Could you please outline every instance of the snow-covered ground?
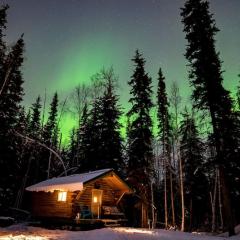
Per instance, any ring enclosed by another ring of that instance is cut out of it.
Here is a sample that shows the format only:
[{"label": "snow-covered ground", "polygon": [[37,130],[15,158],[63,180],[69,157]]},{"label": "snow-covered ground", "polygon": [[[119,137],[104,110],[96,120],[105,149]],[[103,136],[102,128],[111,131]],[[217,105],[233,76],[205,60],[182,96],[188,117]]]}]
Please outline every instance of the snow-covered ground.
[{"label": "snow-covered ground", "polygon": [[176,231],[154,230],[150,230],[130,228],[106,228],[88,231],[76,231],[54,230],[49,230],[41,228],[35,227],[31,227],[23,225],[15,225],[5,228],[0,228],[0,239],[3,240],[222,240],[226,239],[231,240],[240,240],[240,235],[231,238],[221,237],[216,237],[208,236],[197,234],[184,233]]}]

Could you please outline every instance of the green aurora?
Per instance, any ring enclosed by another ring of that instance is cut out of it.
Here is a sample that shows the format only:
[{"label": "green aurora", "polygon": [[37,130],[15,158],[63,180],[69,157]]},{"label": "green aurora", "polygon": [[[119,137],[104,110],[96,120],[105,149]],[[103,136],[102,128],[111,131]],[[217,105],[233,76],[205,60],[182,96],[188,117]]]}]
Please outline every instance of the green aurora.
[{"label": "green aurora", "polygon": [[[179,8],[183,6],[185,0],[134,0],[130,1],[126,0],[119,1],[115,0],[70,1],[60,0],[23,0],[19,1],[5,0],[10,6],[7,33],[7,41],[11,44],[23,31],[26,44],[26,58],[23,70],[25,82],[24,86],[25,92],[24,103],[28,109],[40,93],[43,100],[45,88],[47,93],[47,108],[55,91],[59,92],[60,100],[68,99],[68,105],[71,105],[71,97],[74,87],[81,83],[90,84],[91,77],[103,68],[113,67],[116,74],[119,78],[119,85],[118,92],[123,112],[127,112],[129,108],[129,88],[127,83],[131,77],[134,67],[131,60],[137,47],[142,53],[146,60],[146,70],[153,79],[153,101],[156,101],[157,72],[161,65],[165,76],[168,93],[173,80],[178,83],[183,100],[182,105],[188,105],[191,93],[187,75],[187,63],[184,56],[186,41],[183,34]],[[223,62],[222,68],[225,72],[223,73],[224,81],[224,86],[234,94],[239,80],[238,75],[240,71],[240,57],[239,52],[240,34],[239,30],[240,22],[240,1],[232,0],[211,0],[211,10],[214,14],[217,25],[221,29],[216,38],[216,47],[220,52],[220,57]],[[60,126],[63,137],[63,143],[66,144],[70,131],[77,121],[71,113],[65,113],[61,120]],[[123,127],[121,131],[123,136],[125,136],[126,117],[122,116],[121,121]],[[153,127],[156,134],[156,120]],[[153,120],[156,118],[153,109]]]}]

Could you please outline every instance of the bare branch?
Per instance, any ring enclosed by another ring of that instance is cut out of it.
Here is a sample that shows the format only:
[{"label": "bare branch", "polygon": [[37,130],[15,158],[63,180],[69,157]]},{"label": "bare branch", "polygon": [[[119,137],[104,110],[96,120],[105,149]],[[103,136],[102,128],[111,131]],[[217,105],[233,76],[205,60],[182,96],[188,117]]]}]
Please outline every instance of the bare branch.
[{"label": "bare branch", "polygon": [[22,134],[16,131],[14,131],[16,135],[27,140],[27,141],[38,144],[39,145],[48,150],[58,158],[62,164],[64,171],[66,177],[67,175],[67,173],[65,165],[63,160],[58,153],[51,148],[44,144],[38,141],[27,136],[25,136]]}]

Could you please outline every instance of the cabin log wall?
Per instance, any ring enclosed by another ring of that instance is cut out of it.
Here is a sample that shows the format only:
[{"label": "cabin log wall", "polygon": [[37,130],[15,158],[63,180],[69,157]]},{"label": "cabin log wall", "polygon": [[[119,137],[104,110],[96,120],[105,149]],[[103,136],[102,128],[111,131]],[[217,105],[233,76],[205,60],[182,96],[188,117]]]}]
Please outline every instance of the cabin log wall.
[{"label": "cabin log wall", "polygon": [[91,207],[92,199],[92,189],[95,189],[96,186],[98,186],[98,189],[103,190],[102,201],[102,205],[105,206],[115,206],[117,201],[121,195],[122,193],[122,191],[117,191],[110,187],[106,179],[99,179],[97,180],[92,182],[85,185],[83,191],[80,193],[79,198],[79,199],[75,201],[82,206],[88,206],[89,208]]},{"label": "cabin log wall", "polygon": [[32,212],[33,216],[38,217],[54,217],[67,218],[71,218],[72,216],[72,208],[73,202],[77,194],[78,193],[67,192],[67,198],[65,202],[63,201],[58,201],[58,191],[54,191],[53,193],[49,192],[33,192],[32,195]]}]

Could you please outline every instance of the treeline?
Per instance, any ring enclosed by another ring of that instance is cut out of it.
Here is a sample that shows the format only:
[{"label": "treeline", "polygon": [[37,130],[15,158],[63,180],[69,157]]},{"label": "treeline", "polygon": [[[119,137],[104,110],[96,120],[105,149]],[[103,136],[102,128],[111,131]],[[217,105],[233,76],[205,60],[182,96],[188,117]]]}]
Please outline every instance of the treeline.
[{"label": "treeline", "polygon": [[[204,229],[209,231],[228,230],[230,234],[234,234],[234,225],[240,222],[240,86],[237,89],[236,98],[232,99],[229,92],[223,86],[223,82],[220,57],[215,48],[215,36],[218,31],[207,1],[187,0],[181,12],[187,43],[185,56],[189,62],[189,81],[192,87],[192,107],[183,107],[177,84],[172,85],[170,94],[167,93],[164,73],[160,67],[158,75],[158,86],[155,91],[152,87],[152,80],[145,69],[145,60],[138,49],[133,58],[134,71],[128,83],[130,87],[130,108],[125,115],[117,94],[117,78],[112,68],[102,70],[92,78],[91,86],[79,85],[73,90],[71,109],[77,117],[76,127],[71,131],[69,145],[61,144],[61,134],[60,123],[67,105],[67,100],[60,104],[58,94],[54,94],[47,114],[45,114],[46,98],[39,96],[29,109],[25,109],[21,103],[23,95],[21,67],[23,63],[24,42],[22,37],[10,48],[4,40],[4,32],[6,28],[6,6],[0,7],[0,151],[0,199],[1,207],[11,206],[22,207],[25,186],[53,177],[105,168],[114,168],[149,205],[149,218],[153,220],[153,225],[160,225],[166,228],[175,227],[185,231]],[[124,114],[127,120],[126,138],[122,138],[120,119]],[[158,129],[157,134],[153,134],[153,121],[157,121]],[[156,119],[151,115],[154,107],[157,111]]]}]

